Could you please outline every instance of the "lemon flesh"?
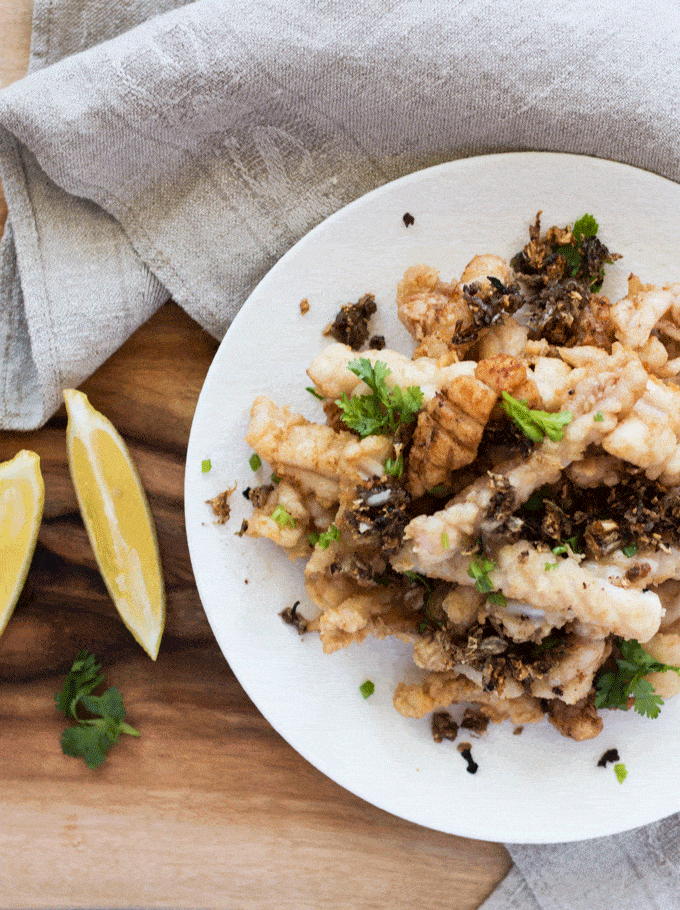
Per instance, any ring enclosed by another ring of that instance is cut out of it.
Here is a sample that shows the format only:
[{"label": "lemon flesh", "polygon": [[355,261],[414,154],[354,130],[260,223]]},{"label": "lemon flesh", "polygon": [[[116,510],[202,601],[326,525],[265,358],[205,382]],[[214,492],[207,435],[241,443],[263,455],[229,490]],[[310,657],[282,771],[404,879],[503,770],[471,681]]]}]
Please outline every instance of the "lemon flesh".
[{"label": "lemon flesh", "polygon": [[142,485],[125,443],[111,422],[92,406],[84,393],[68,388],[63,392],[68,416],[67,439],[68,461],[82,516],[102,577],[124,623],[135,639],[152,659],[156,660],[165,623],[165,596],[163,576],[154,523]]},{"label": "lemon flesh", "polygon": [[23,449],[11,460],[0,464],[0,635],[4,631],[23,588],[35,548],[44,507],[44,485],[41,473],[39,455]]}]

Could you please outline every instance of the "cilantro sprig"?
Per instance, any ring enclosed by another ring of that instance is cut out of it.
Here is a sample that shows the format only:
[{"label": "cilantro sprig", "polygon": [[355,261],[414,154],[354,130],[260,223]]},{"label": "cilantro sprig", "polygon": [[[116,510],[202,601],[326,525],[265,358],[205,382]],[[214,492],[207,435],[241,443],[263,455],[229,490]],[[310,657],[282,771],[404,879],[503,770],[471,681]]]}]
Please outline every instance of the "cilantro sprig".
[{"label": "cilantro sprig", "polygon": [[474,579],[474,588],[481,593],[488,593],[493,591],[494,587],[489,577],[489,573],[496,568],[496,563],[483,555],[481,555],[472,559],[468,568],[468,576]]},{"label": "cilantro sprig", "polygon": [[311,546],[318,546],[323,550],[328,549],[331,541],[338,540],[340,532],[336,525],[331,524],[327,531],[321,533],[313,532],[308,535],[308,541]]},{"label": "cilantro sprig", "polygon": [[508,393],[503,391],[501,405],[506,413],[519,427],[526,436],[536,443],[541,443],[546,435],[551,441],[560,441],[563,436],[563,428],[573,419],[573,415],[569,412],[552,413],[536,409],[529,409],[525,401],[516,399]]},{"label": "cilantro sprig", "polygon": [[[68,719],[76,722],[75,726],[68,727],[61,736],[62,751],[66,755],[83,758],[90,769],[94,769],[104,761],[109,750],[117,741],[121,733],[136,736],[140,735],[138,731],[123,721],[126,714],[121,694],[117,688],[111,687],[98,697],[92,694],[105,680],[95,656],[82,649],[77,655],[61,690],[55,697],[56,706]],[[81,710],[93,716],[88,718],[81,715]]]},{"label": "cilantro sprig", "polygon": [[373,365],[366,357],[348,362],[348,369],[352,372],[370,388],[370,394],[348,396],[346,392],[335,402],[341,410],[343,422],[363,438],[372,435],[394,435],[399,427],[411,423],[422,406],[423,400],[422,390],[416,386],[410,386],[403,391],[397,384],[390,389],[385,379],[391,372],[386,363],[378,360]]},{"label": "cilantro sprig", "polygon": [[595,683],[596,692],[595,707],[627,709],[630,697],[634,699],[633,707],[636,712],[650,718],[658,717],[664,699],[655,692],[652,684],[644,678],[648,673],[674,671],[680,675],[680,667],[665,664],[658,661],[648,654],[636,640],[618,639],[617,644],[621,655],[616,659],[617,671],[601,672],[597,677]]}]

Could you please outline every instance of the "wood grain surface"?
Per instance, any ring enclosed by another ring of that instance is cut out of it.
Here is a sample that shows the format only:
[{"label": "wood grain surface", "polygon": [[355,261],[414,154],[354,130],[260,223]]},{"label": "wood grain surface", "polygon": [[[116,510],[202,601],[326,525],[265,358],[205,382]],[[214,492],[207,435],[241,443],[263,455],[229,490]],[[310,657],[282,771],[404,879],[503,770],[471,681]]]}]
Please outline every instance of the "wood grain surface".
[{"label": "wood grain surface", "polygon": [[[296,908],[474,910],[503,876],[511,864],[503,846],[448,836],[399,820],[349,794],[310,766],[269,726],[245,695],[216,645],[201,608],[190,566],[183,519],[183,467],[192,414],[217,344],[174,304],[167,304],[82,386],[95,406],[112,419],[128,442],[149,497],[158,532],[168,594],[167,629],[155,665],[139,650],[121,624],[99,576],[78,511],[66,464],[63,410],[42,429],[29,434],[0,433],[0,461],[27,447],[40,453],[46,488],[45,516],[26,589],[0,645],[0,907],[213,908],[248,910]],[[82,761],[62,756],[59,741],[62,725],[53,700],[73,655],[82,646],[94,651],[105,665],[108,681],[123,691],[130,721],[143,735],[120,742],[100,769],[90,772]],[[4,86],[25,72],[30,36],[30,0],[0,0],[0,77]]]}]

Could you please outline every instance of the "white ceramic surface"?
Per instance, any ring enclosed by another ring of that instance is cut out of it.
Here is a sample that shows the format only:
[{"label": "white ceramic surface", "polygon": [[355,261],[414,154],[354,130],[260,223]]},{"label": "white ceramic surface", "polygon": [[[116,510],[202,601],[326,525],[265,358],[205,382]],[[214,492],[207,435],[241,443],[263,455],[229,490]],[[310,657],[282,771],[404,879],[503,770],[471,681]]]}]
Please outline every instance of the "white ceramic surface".
[{"label": "white ceramic surface", "polygon": [[[603,734],[580,744],[560,736],[547,722],[526,726],[521,736],[513,735],[512,725],[491,726],[488,736],[471,740],[479,771],[471,776],[454,744],[432,742],[428,720],[403,719],[392,706],[395,683],[419,678],[405,643],[372,641],[326,656],[313,634],[301,637],[281,620],[278,612],[300,599],[302,614],[313,612],[303,590],[303,563],[292,563],[270,543],[234,535],[252,509],[240,493],[246,486],[269,480],[267,465],[252,474],[245,437],[251,400],[261,392],[322,423],[321,406],[305,390],[307,365],[328,341],[320,333],[342,305],[372,291],[379,306],[372,331],[384,333],[388,346],[412,353],[412,343],[396,318],[395,285],[407,267],[423,261],[439,269],[444,280],[456,279],[473,254],[490,252],[509,258],[528,241],[528,226],[541,208],[543,226],[571,223],[587,211],[599,219],[601,239],[624,257],[608,268],[603,293],[622,297],[630,271],[651,282],[680,281],[680,186],[646,172],[607,161],[560,154],[520,153],[464,159],[416,173],[371,192],[326,220],[288,252],[257,287],[234,322],[217,353],[199,399],[188,448],[185,487],[186,524],[192,562],[201,599],[218,642],[241,684],[268,721],[300,754],[336,782],[378,807],[414,822],[457,835],[506,842],[558,842],[608,835],[664,817],[680,809],[680,699],[667,703],[656,721],[632,713],[606,712]],[[229,523],[217,526],[205,500],[237,482]],[[596,766],[601,754],[616,746],[629,775],[621,785],[611,769]],[[375,683],[375,694],[365,701],[358,688],[368,678]],[[302,316],[298,304],[307,297],[310,311]],[[203,474],[200,462],[209,457],[213,469]],[[402,215],[412,213],[415,223],[406,228]]]}]

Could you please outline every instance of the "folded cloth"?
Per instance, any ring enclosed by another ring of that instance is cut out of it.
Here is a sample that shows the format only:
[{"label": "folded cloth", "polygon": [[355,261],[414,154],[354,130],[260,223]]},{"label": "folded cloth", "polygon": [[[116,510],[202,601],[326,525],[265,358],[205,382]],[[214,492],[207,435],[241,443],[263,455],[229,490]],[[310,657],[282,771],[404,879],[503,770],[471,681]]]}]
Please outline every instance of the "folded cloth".
[{"label": "folded cloth", "polygon": [[[0,428],[28,429],[42,424],[58,408],[63,387],[78,385],[170,295],[207,329],[219,338],[258,280],[297,239],[338,208],[381,183],[431,164],[475,154],[524,149],[567,151],[615,159],[680,180],[680,25],[673,0],[652,4],[575,0],[566,7],[520,6],[507,0],[369,0],[351,5],[322,0],[201,0],[184,6],[180,0],[35,0],[30,75],[0,94],[0,169],[10,213],[0,253]],[[575,844],[509,848],[516,865],[485,906],[487,910],[668,909],[679,905],[680,827],[677,817],[617,837]]]},{"label": "folded cloth", "polygon": [[519,7],[508,0],[367,1],[349,6],[324,0],[203,0],[184,6],[171,0],[141,0],[104,4],[102,0],[37,0],[30,75],[0,94],[0,165],[10,211],[11,232],[3,240],[0,333],[5,349],[0,380],[0,428],[31,428],[46,420],[60,404],[62,387],[80,384],[169,294],[218,338],[259,278],[306,231],[341,206],[382,182],[427,165],[482,152],[524,149],[562,150],[614,158],[675,178],[679,175],[680,75],[680,29],[673,0],[624,7],[615,0],[575,0],[563,10]]}]

